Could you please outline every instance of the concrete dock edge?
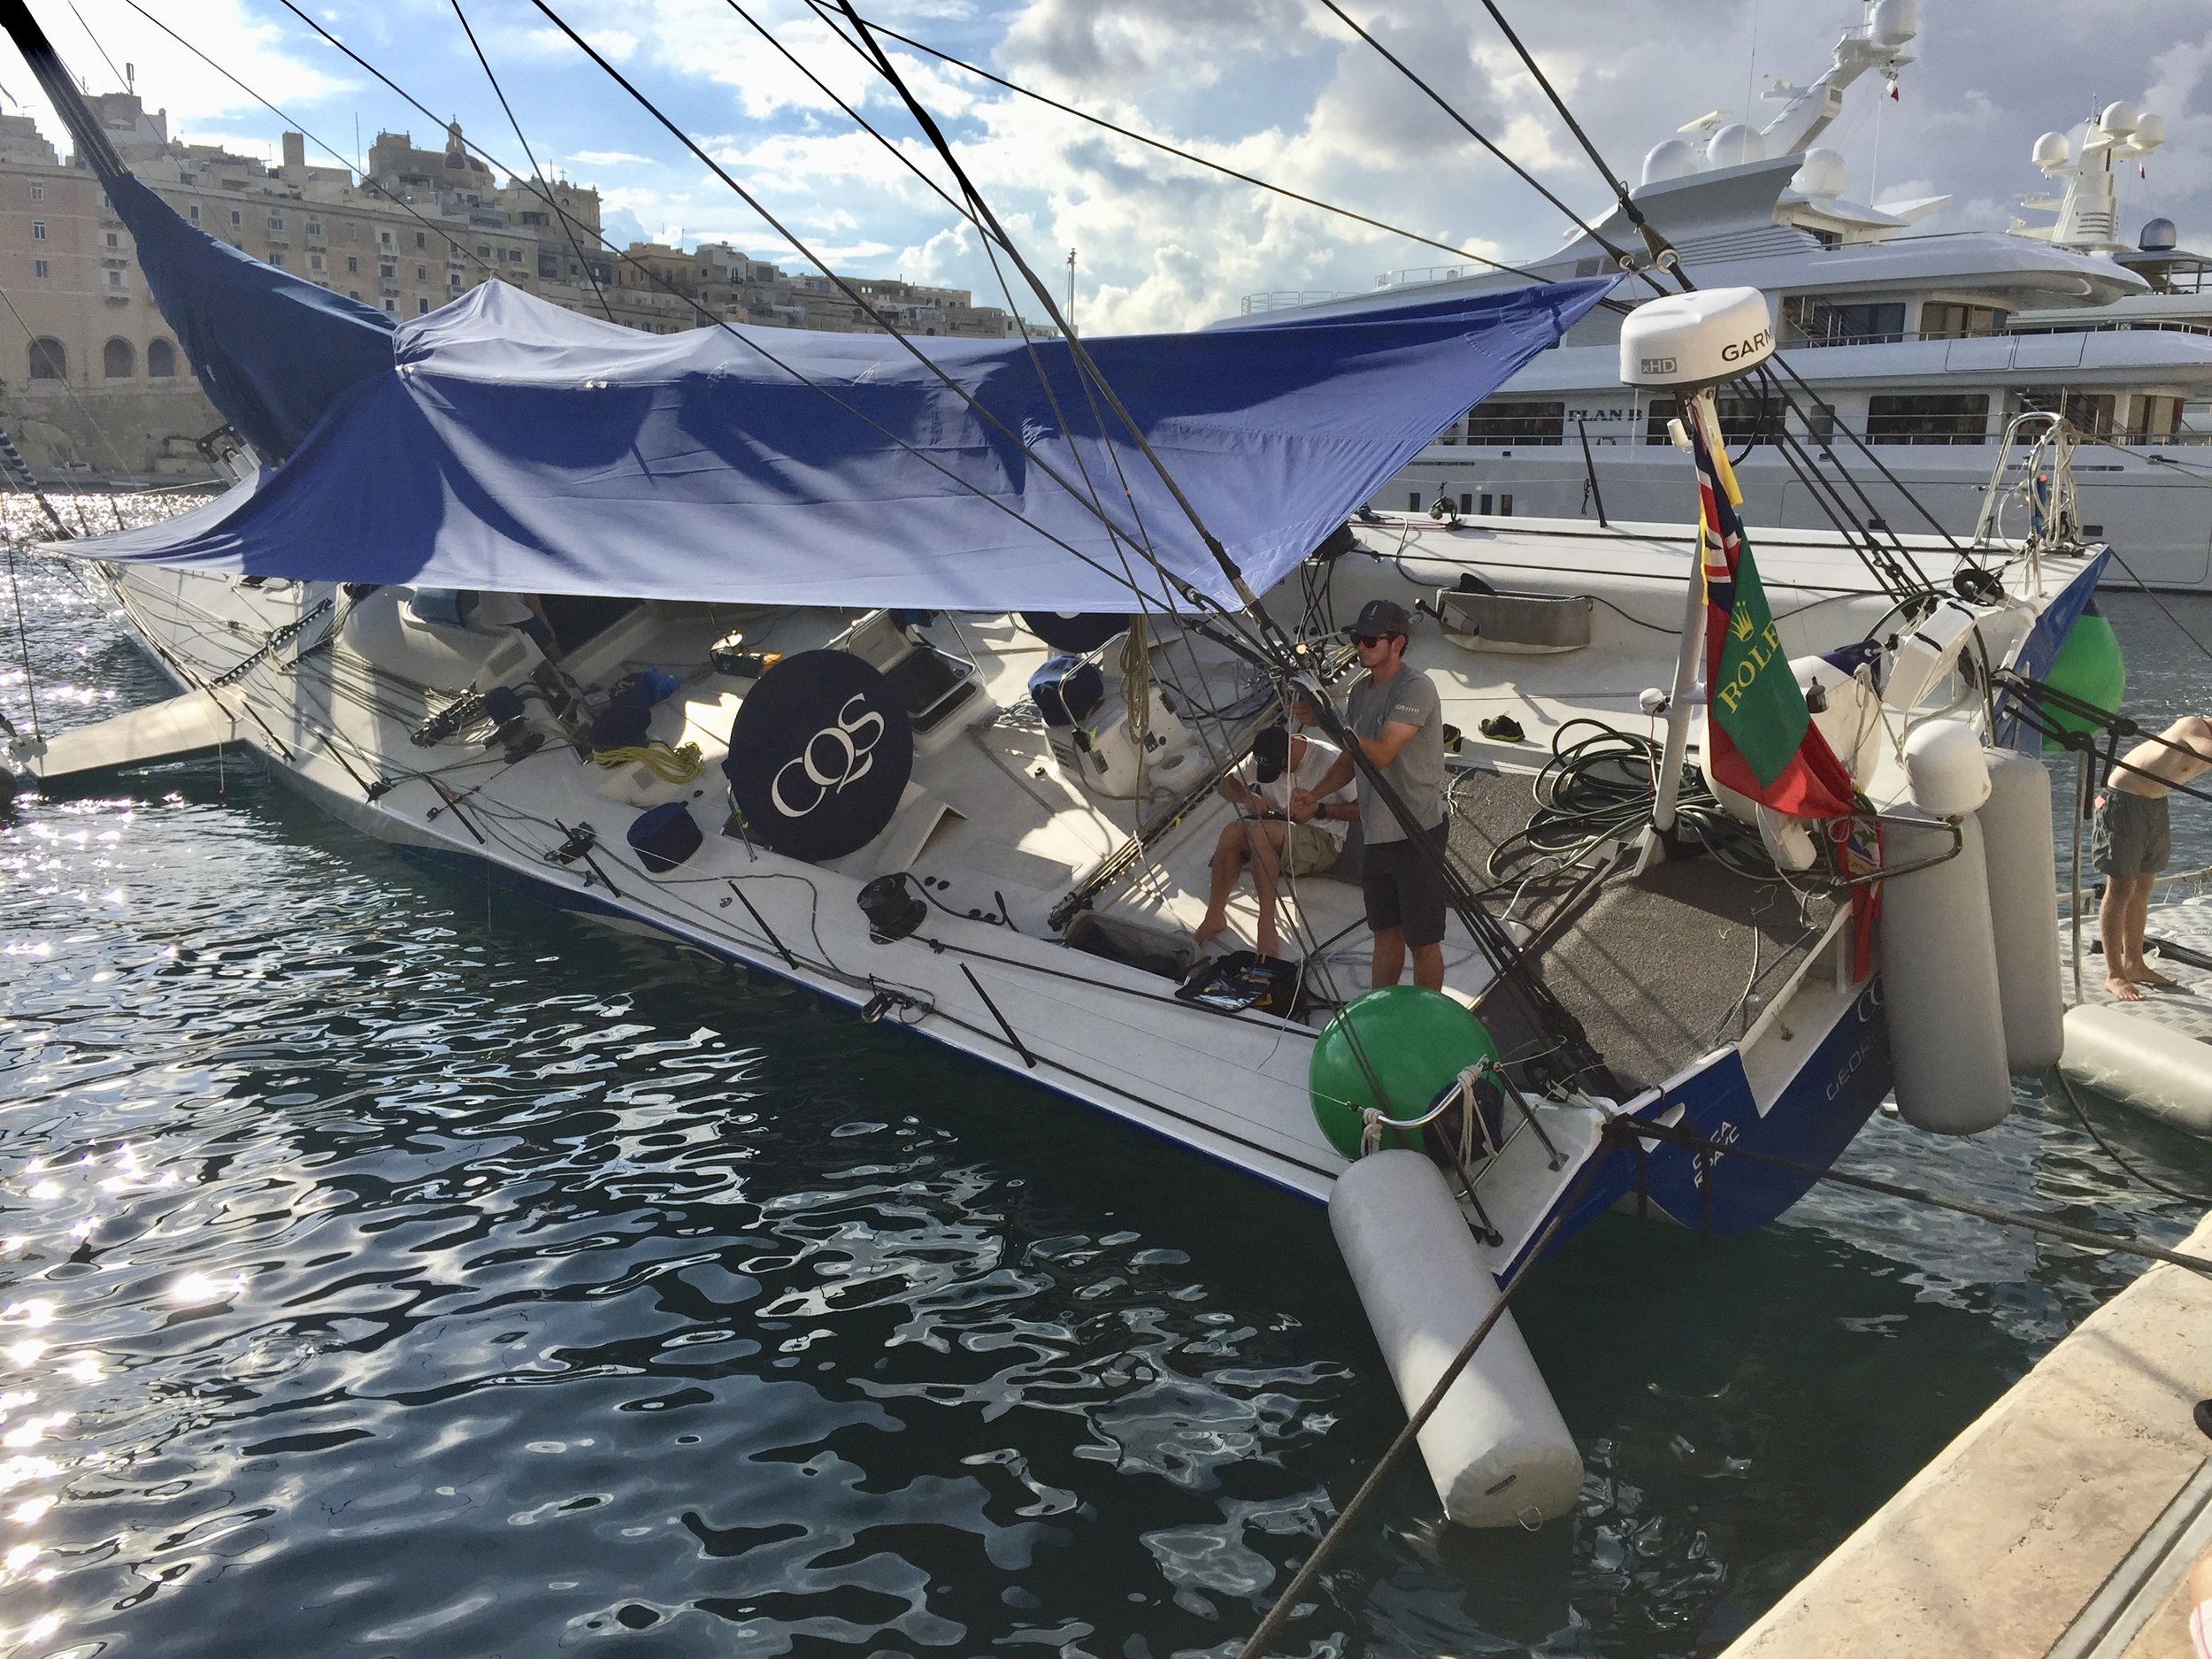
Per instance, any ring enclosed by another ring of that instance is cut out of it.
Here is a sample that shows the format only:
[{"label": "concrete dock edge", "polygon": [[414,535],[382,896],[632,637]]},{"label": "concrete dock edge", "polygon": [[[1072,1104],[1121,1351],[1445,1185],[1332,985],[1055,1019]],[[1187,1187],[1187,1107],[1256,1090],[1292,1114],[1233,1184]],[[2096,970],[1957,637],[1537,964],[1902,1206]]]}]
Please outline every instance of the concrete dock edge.
[{"label": "concrete dock edge", "polygon": [[[2212,1279],[2159,1263],[2091,1316],[1729,1647],[1722,1659],[1796,1659],[1804,1655],[2041,1659],[2057,1654],[2146,1659],[2189,1652],[2180,1584],[2212,1520],[2212,1442],[2194,1425],[2193,1407],[2212,1394]],[[2212,1216],[2177,1248],[2212,1263]]]}]

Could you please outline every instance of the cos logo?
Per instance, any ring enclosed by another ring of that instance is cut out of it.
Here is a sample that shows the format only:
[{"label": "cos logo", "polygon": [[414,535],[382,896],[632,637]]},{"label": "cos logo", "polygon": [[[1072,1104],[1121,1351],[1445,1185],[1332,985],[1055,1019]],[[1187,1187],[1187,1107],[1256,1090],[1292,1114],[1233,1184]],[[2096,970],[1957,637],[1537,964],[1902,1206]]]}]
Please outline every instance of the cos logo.
[{"label": "cos logo", "polygon": [[800,818],[810,814],[837,792],[867,776],[873,766],[873,752],[887,728],[884,716],[866,705],[864,694],[856,693],[841,706],[833,722],[814,732],[800,754],[778,769],[770,789],[771,803],[787,818]]}]

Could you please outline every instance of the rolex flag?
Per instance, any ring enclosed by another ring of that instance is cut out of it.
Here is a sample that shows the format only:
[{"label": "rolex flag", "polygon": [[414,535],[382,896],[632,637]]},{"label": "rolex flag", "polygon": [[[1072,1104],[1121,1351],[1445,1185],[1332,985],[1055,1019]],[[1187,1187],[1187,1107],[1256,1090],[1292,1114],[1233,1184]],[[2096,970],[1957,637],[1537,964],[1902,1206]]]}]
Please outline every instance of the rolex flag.
[{"label": "rolex flag", "polygon": [[1707,398],[1692,399],[1688,426],[1698,476],[1701,502],[1700,549],[1707,596],[1708,766],[1715,780],[1786,814],[1812,819],[1839,818],[1853,812],[1855,792],[1848,774],[1816,727],[1784,650],[1737,512],[1742,501]]}]

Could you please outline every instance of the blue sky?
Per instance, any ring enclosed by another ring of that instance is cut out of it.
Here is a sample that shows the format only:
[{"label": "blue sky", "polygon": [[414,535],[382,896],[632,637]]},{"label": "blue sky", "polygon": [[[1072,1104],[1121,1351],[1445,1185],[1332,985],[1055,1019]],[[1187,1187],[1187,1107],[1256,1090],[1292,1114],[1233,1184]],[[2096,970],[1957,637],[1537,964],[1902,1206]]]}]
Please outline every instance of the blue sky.
[{"label": "blue sky", "polygon": [[[1566,222],[1487,158],[1312,0],[873,0],[864,14],[1015,80],[1254,173],[1474,252],[1523,257],[1556,246]],[[2130,233],[2147,211],[2175,216],[2188,243],[2212,244],[2212,19],[2198,0],[2112,0],[2065,12],[1986,0],[1924,0],[1919,45],[1893,104],[1870,77],[1825,139],[1848,157],[1853,196],[1892,200],[1949,191],[1955,199],[1929,229],[1998,228],[2040,182],[2025,158],[2034,137],[2118,96],[2146,101],[2166,117],[2170,138],[2124,204]],[[902,64],[1033,262],[1064,282],[1067,249],[1078,249],[1078,317],[1086,328],[1184,328],[1231,311],[1252,291],[1364,289],[1384,271],[1443,263],[1448,257],[1203,174],[901,50]],[[955,283],[996,300],[996,280],[949,211],[764,44],[726,0],[549,0],[693,136],[840,270]],[[1770,0],[1507,0],[1507,8],[1617,169],[1633,178],[1644,150],[1709,109],[1745,111],[1767,73],[1809,80],[1858,4]],[[803,260],[525,0],[462,0],[541,161],[601,188],[614,230],[664,240],[724,240],[793,267]],[[273,0],[142,0],[143,6],[343,153],[386,126],[434,140],[433,125],[324,44]],[[1463,0],[1374,0],[1348,8],[1578,208],[1597,211],[1605,194],[1478,8]],[[445,0],[302,0],[330,29],[500,158],[519,162],[519,148]],[[272,155],[283,123],[117,0],[76,0],[86,24],[180,134]],[[932,175],[943,176],[891,93],[796,0],[743,0],[748,10]],[[34,0],[56,46],[96,91],[116,81],[65,0]],[[27,97],[29,74],[0,48],[0,88]]]}]

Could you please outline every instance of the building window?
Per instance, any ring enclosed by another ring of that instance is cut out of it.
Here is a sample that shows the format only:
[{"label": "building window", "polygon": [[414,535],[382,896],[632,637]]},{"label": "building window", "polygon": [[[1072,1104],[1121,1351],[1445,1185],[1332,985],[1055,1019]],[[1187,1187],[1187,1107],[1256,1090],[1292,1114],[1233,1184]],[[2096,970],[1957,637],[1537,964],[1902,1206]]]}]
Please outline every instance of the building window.
[{"label": "building window", "polygon": [[1875,396],[1869,399],[1867,437],[1871,443],[1947,444],[1980,444],[1985,442],[1989,399],[1987,394],[1923,394]]},{"label": "building window", "polygon": [[132,379],[135,369],[135,355],[134,348],[128,341],[119,337],[108,339],[103,349],[103,373],[105,380]]},{"label": "building window", "polygon": [[347,256],[346,267],[348,274],[358,274],[359,264],[357,256]]},{"label": "building window", "polygon": [[[1716,396],[1716,409],[1724,441],[1731,445],[1771,440],[1781,426],[1786,405],[1780,396],[1764,398],[1722,393]],[[1646,442],[1653,444],[1671,444],[1670,423],[1679,414],[1676,400],[1671,397],[1654,397],[1647,406],[1646,419]]]},{"label": "building window", "polygon": [[111,293],[120,294],[125,285],[125,274],[121,270],[112,269],[107,271],[108,287]]},{"label": "building window", "polygon": [[388,314],[397,315],[397,303],[396,299],[387,296],[381,302],[382,309]]},{"label": "building window", "polygon": [[418,301],[418,315],[426,315],[430,309],[430,303],[426,297],[419,297]]},{"label": "building window", "polygon": [[45,222],[42,220],[33,220],[31,227],[33,240],[47,240],[47,229]]},{"label": "building window", "polygon": [[426,247],[426,233],[419,230],[415,234],[415,244],[418,249],[421,249]]},{"label": "building window", "polygon": [[1838,345],[1894,342],[1903,339],[1906,307],[1903,302],[1838,303],[1815,296],[1787,296],[1781,303],[1782,344]]},{"label": "building window", "polygon": [[379,278],[387,280],[396,280],[396,265],[390,262],[379,263]]},{"label": "building window", "polygon": [[349,298],[355,301],[360,301],[361,296],[358,290],[349,290]]},{"label": "building window", "polygon": [[51,277],[50,261],[42,258],[35,261],[35,277],[40,280],[48,280]]},{"label": "building window", "polygon": [[1923,339],[1961,339],[1991,335],[2001,332],[2010,314],[1997,307],[1929,301],[1922,306],[1920,334]]},{"label": "building window", "polygon": [[428,280],[426,266],[418,265],[417,270],[417,281],[425,281]]},{"label": "building window", "polygon": [[30,380],[65,380],[66,376],[66,353],[61,342],[50,337],[39,337],[30,342],[28,365]]},{"label": "building window", "polygon": [[325,267],[324,255],[319,252],[310,252],[310,270],[315,273],[321,273]]},{"label": "building window", "polygon": [[190,222],[196,225],[200,222],[201,215],[200,205],[196,203],[188,204],[188,216]]},{"label": "building window", "polygon": [[176,373],[176,353],[173,343],[163,338],[157,338],[150,342],[147,349],[147,372],[150,378],[157,379],[173,378]]},{"label": "building window", "polygon": [[284,228],[284,222],[280,214],[273,213],[268,216],[268,229],[273,233],[280,233]]},{"label": "building window", "polygon": [[352,222],[346,222],[344,226],[344,236],[347,241],[357,241],[357,225]]},{"label": "building window", "polygon": [[1565,403],[1562,401],[1493,399],[1477,406],[1468,418],[1468,442],[1471,444],[1497,444],[1560,445],[1563,441]]},{"label": "building window", "polygon": [[45,200],[45,194],[42,183],[35,182],[30,185],[29,191],[30,199],[34,202],[40,202]]},{"label": "building window", "polygon": [[110,231],[105,234],[105,247],[111,250],[119,250],[119,232]]},{"label": "building window", "polygon": [[270,263],[275,267],[280,269],[286,268],[286,254],[280,250],[273,250],[270,255]]},{"label": "building window", "polygon": [[310,218],[305,224],[306,234],[310,236],[319,237],[323,234],[323,227],[319,219]]},{"label": "building window", "polygon": [[241,211],[234,209],[230,211],[229,217],[230,223],[234,228],[242,226],[242,216]]},{"label": "building window", "polygon": [[479,244],[476,250],[479,257],[484,259],[489,259],[491,250],[488,244]]}]

